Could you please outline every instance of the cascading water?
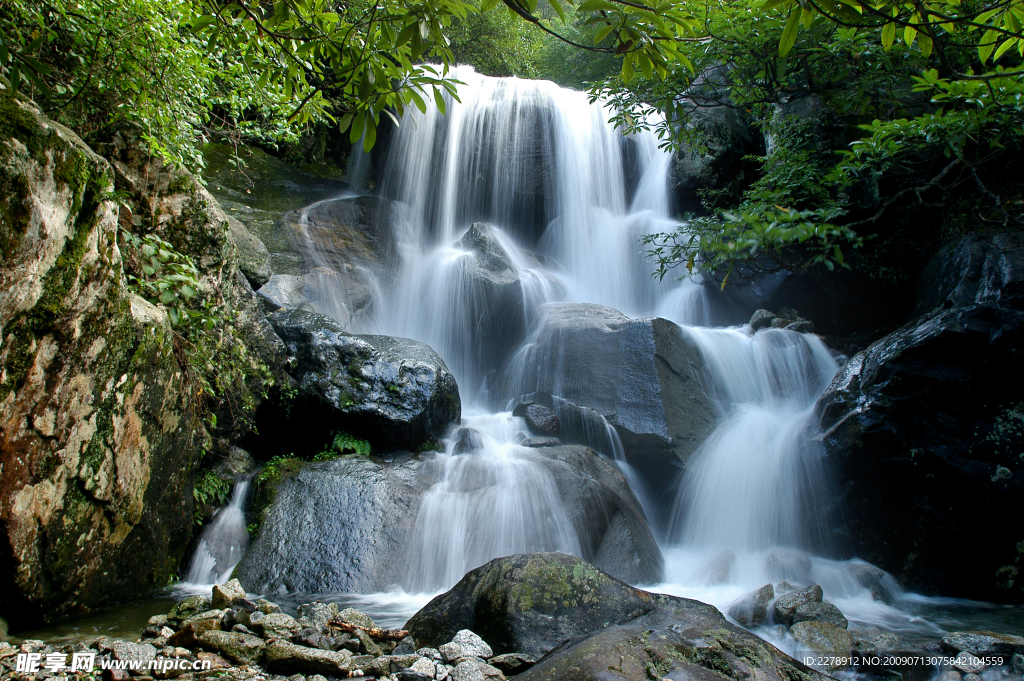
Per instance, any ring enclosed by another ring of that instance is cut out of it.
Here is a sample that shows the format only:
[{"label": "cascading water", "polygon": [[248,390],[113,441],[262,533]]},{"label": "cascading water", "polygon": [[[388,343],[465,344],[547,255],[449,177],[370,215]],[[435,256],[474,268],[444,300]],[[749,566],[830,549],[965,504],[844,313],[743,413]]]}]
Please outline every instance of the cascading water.
[{"label": "cascading water", "polygon": [[235,482],[229,503],[217,511],[209,525],[205,528],[181,588],[197,587],[204,591],[211,584],[223,583],[229,579],[232,571],[248,548],[249,538],[245,517],[245,506],[248,500],[252,474],[239,477]]},{"label": "cascading water", "polygon": [[[748,590],[779,579],[821,583],[852,620],[906,624],[909,618],[870,597],[871,586],[857,575],[870,573],[891,592],[899,592],[890,578],[863,563],[834,561],[806,554],[827,548],[827,529],[816,516],[816,494],[826,493],[825,474],[806,440],[813,406],[839,365],[819,338],[782,329],[708,328],[730,322],[730,313],[699,280],[657,280],[638,240],[645,233],[671,230],[668,172],[670,157],[652,133],[622,138],[599,103],[548,82],[488,78],[462,67],[455,69],[461,103],[448,98],[446,116],[430,105],[425,113],[410,108],[393,134],[379,170],[380,194],[394,202],[390,217],[391,261],[386,274],[366,272],[365,283],[378,300],[371,315],[348,328],[424,340],[440,353],[458,380],[466,416],[445,442],[446,451],[424,466],[436,482],[424,496],[408,551],[405,590],[433,592],[450,587],[470,569],[508,553],[557,550],[580,554],[582,541],[538,451],[522,446],[525,422],[492,405],[514,405],[521,393],[537,388],[497,381],[496,374],[516,361],[533,368],[558,358],[530,356],[530,347],[542,330],[544,305],[558,301],[607,305],[630,317],[659,316],[681,325],[704,360],[720,421],[678,478],[674,507],[660,510],[647,488],[648,482],[629,465],[617,431],[605,417],[551,398],[569,440],[587,443],[617,462],[659,536],[666,559],[666,581],[658,590],[698,598],[723,607]],[[317,225],[317,214],[332,207],[326,202],[303,211],[298,223],[313,264],[327,273],[312,288],[331,288],[329,272],[343,265],[331,260],[330,235]],[[342,323],[352,323],[352,291],[314,292],[310,297]],[[489,252],[485,243],[497,245],[503,256]],[[492,228],[469,227],[477,221],[492,223]],[[365,156],[356,171],[365,175]]]}]

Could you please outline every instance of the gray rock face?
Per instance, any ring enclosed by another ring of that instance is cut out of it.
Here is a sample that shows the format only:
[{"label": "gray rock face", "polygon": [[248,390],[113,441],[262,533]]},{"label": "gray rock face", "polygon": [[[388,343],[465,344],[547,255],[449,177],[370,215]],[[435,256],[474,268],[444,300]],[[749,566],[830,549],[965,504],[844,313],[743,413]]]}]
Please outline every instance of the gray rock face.
[{"label": "gray rock face", "polygon": [[373,290],[367,274],[364,270],[354,269],[341,272],[320,267],[302,275],[274,274],[257,292],[263,309],[269,314],[281,309],[289,310],[300,309],[316,312],[329,316],[344,328],[351,330],[367,326],[372,310]]},{"label": "gray rock face", "polygon": [[[880,340],[852,358],[833,381],[816,406],[823,434],[823,451],[840,485],[835,503],[842,508],[842,521],[833,530],[851,539],[850,552],[904,579],[906,588],[998,602],[1022,597],[1021,584],[1012,576],[1022,568],[1016,540],[1004,532],[1006,521],[1017,516],[1024,483],[1018,456],[1024,445],[1020,424],[1020,381],[1009,367],[1018,366],[1024,347],[1024,315],[1017,309],[987,303],[930,312]],[[988,548],[969,560],[961,560],[958,552],[941,538],[967,533]],[[903,518],[897,528],[890,519]]]},{"label": "gray rock face", "polygon": [[238,267],[253,287],[258,288],[264,285],[271,277],[273,273],[270,266],[270,253],[261,240],[249,231],[247,227],[236,219],[229,217],[228,221],[230,237],[236,248],[238,255]]},{"label": "gray rock face", "polygon": [[521,446],[533,448],[539,448],[560,446],[561,442],[559,438],[553,437],[529,437],[519,443]]},{"label": "gray rock face", "polygon": [[810,603],[822,603],[823,593],[821,586],[816,585],[791,591],[780,596],[775,600],[774,609],[775,621],[787,625],[791,625],[796,611],[800,606]]},{"label": "gray rock face", "polygon": [[662,319],[631,320],[609,307],[587,304],[551,304],[543,307],[540,331],[536,341],[512,358],[505,372],[503,392],[508,395],[522,395],[543,391],[604,414],[617,430],[629,457],[652,458],[663,462],[666,457],[684,462],[712,430],[718,416],[702,385],[704,365],[697,348],[686,339],[675,324]]},{"label": "gray rock face", "polygon": [[560,431],[560,424],[557,416],[553,410],[545,406],[530,402],[518,404],[513,410],[513,415],[524,418],[530,431],[541,436],[559,437]]},{"label": "gray rock face", "polygon": [[842,629],[848,629],[848,621],[839,609],[832,603],[824,602],[817,602],[805,603],[797,607],[793,616],[793,622],[796,623],[807,621],[815,621],[827,623]]},{"label": "gray rock face", "polygon": [[418,479],[419,462],[411,459],[399,464],[381,465],[361,457],[350,456],[309,465],[278,488],[276,499],[265,515],[259,535],[237,568],[237,576],[254,591],[273,592],[283,585],[290,591],[368,593],[381,590],[400,581],[404,547],[414,523],[424,485]]},{"label": "gray rock face", "polygon": [[764,623],[767,617],[768,607],[775,596],[772,585],[768,584],[742,597],[730,606],[727,614],[743,626],[747,627],[758,626]]},{"label": "gray rock face", "polygon": [[552,473],[558,491],[579,538],[583,558],[618,579],[635,584],[653,584],[662,581],[664,564],[662,555],[637,500],[619,469],[609,460],[584,446],[561,446],[540,449],[537,453],[543,456],[542,463]]},{"label": "gray rock face", "polygon": [[1024,654],[1024,637],[985,631],[972,631],[970,632],[954,632],[944,636],[941,642],[942,648],[948,652],[959,652],[964,651],[980,657],[997,656],[1012,657],[1019,654]]},{"label": "gray rock face", "polygon": [[427,345],[413,340],[383,336],[346,334],[331,318],[300,310],[276,312],[270,320],[298,365],[293,371],[301,396],[316,402],[343,426],[365,436],[377,445],[388,449],[415,448],[428,439],[443,436],[449,425],[461,417],[461,403],[456,382],[440,357]]},{"label": "gray rock face", "polygon": [[976,303],[997,303],[1018,309],[1024,308],[1024,232],[1016,231],[993,234],[978,234],[969,236],[944,248],[934,257],[920,277],[918,284],[917,313],[921,314],[939,307],[964,306]]}]

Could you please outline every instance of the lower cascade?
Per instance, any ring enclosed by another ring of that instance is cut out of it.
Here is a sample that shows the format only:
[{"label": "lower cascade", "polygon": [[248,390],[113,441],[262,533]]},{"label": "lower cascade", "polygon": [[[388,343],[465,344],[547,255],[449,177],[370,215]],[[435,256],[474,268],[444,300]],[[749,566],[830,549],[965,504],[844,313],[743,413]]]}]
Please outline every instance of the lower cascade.
[{"label": "lower cascade", "polygon": [[[709,602],[787,651],[794,642],[767,617],[747,621],[734,606],[746,594],[771,584],[773,594],[816,584],[851,622],[934,636],[941,628],[898,604],[928,600],[903,592],[889,574],[861,560],[837,560],[844,548],[833,535],[832,481],[815,438],[814,407],[845,360],[800,323],[756,324],[701,278],[654,278],[639,238],[675,227],[668,187],[669,155],[650,132],[622,137],[602,104],[548,82],[489,78],[459,66],[459,102],[447,97],[447,112],[408,110],[375,163],[376,196],[347,195],[313,204],[287,218],[309,273],[285,281],[276,275],[259,295],[330,316],[346,333],[410,338],[434,349],[457,381],[463,417],[441,437],[436,452],[379,462],[319,463],[323,476],[302,473],[277,495],[272,515],[249,551],[244,515],[249,480],[237,481],[231,501],[205,530],[186,580],[194,584],[222,583],[235,573],[250,590],[281,594],[339,594],[400,613],[399,624],[430,597],[453,587],[466,573],[502,556],[556,551],[580,557],[620,579],[659,593]],[[363,220],[362,260],[352,263],[347,226]],[[349,519],[348,499],[359,499],[375,522]]]}]

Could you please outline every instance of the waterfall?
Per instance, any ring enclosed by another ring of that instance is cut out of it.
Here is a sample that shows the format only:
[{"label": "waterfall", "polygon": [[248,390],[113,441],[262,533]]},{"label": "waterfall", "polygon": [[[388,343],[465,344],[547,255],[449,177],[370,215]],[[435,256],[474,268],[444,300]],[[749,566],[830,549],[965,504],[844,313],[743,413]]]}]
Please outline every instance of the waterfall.
[{"label": "waterfall", "polygon": [[245,506],[248,500],[252,474],[236,478],[229,503],[216,512],[211,522],[205,527],[185,578],[185,586],[190,585],[206,587],[212,584],[222,583],[228,580],[233,570],[249,546],[249,537],[245,519]]}]

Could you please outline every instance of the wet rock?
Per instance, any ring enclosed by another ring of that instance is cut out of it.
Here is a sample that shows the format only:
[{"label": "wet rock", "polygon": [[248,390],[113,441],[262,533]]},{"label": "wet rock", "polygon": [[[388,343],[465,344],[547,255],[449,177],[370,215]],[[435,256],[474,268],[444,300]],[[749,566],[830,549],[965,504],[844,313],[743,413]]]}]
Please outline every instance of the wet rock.
[{"label": "wet rock", "polygon": [[[1019,424],[1020,382],[1005,369],[1016,364],[1024,350],[1024,312],[987,303],[931,312],[897,330],[853,357],[835,378],[817,404],[826,461],[842,484],[837,487],[835,532],[848,540],[850,551],[901,579],[907,589],[998,602],[1019,598],[1024,592],[1011,575],[1019,571],[1017,543],[996,519],[1015,517],[1024,488],[1024,475],[999,478],[997,469],[1008,465],[1024,445]],[[968,535],[987,549],[967,560],[944,538]],[[897,528],[891,518],[904,519]]]},{"label": "wet rock", "polygon": [[[703,387],[704,363],[697,348],[674,323],[661,319],[633,320],[608,307],[589,304],[548,304],[541,307],[540,327],[536,341],[511,359],[504,373],[501,392],[506,395],[526,395],[542,391],[603,414],[616,429],[629,459],[637,465],[663,471],[665,466],[684,461],[710,433],[719,416]],[[566,423],[560,423],[564,438]]]},{"label": "wet rock", "polygon": [[747,627],[759,626],[764,623],[767,617],[768,606],[775,597],[774,590],[770,583],[742,597],[730,606],[727,614],[741,625]]},{"label": "wet rock", "polygon": [[[825,622],[815,621],[803,621],[795,624],[790,628],[790,632],[797,641],[814,653],[815,656],[844,658],[849,659],[852,650],[853,642],[853,636],[846,630]],[[844,666],[841,664],[824,665],[830,669],[834,669]]]},{"label": "wet rock", "polygon": [[1011,666],[1014,672],[1023,676],[1024,676],[1024,654],[1014,654],[1011,659]]},{"label": "wet rock", "polygon": [[334,650],[335,646],[334,641],[321,633],[316,628],[308,627],[301,630],[292,636],[291,641],[298,645],[326,650]]},{"label": "wet rock", "polygon": [[192,616],[210,609],[212,603],[210,598],[202,595],[196,595],[184,599],[173,606],[167,615],[167,622],[176,625]]},{"label": "wet rock", "polygon": [[999,656],[1010,657],[1017,654],[1024,654],[1024,637],[985,631],[974,631],[970,632],[953,632],[943,637],[941,643],[943,650],[954,653],[964,651],[980,657]]},{"label": "wet rock", "polygon": [[243,665],[252,665],[259,661],[266,647],[265,643],[258,637],[240,633],[211,630],[199,633],[198,640],[201,647],[216,653],[236,664]]},{"label": "wet rock", "polygon": [[764,327],[769,327],[773,321],[777,318],[776,314],[768,310],[762,309],[758,309],[752,315],[748,323],[754,331]]},{"label": "wet rock", "polygon": [[207,618],[191,619],[186,621],[177,632],[173,633],[167,640],[168,644],[173,646],[188,647],[192,647],[196,646],[202,633],[212,630],[221,630],[223,627],[219,616]]},{"label": "wet rock", "polygon": [[237,568],[237,575],[255,590],[272,592],[283,586],[290,591],[313,593],[343,592],[371,593],[400,582],[403,576],[403,558],[419,506],[420,496],[428,486],[419,479],[420,462],[410,458],[399,463],[382,465],[362,457],[350,456],[308,465],[278,487],[274,503],[265,513],[259,534]]},{"label": "wet rock", "polygon": [[384,654],[384,651],[378,643],[363,629],[357,629],[354,633],[355,637],[359,640],[361,651],[368,655],[378,657]]},{"label": "wet rock", "polygon": [[820,603],[823,598],[823,590],[817,584],[786,593],[776,598],[773,609],[775,621],[787,625],[791,625],[796,611],[800,606],[809,603]]},{"label": "wet rock", "polygon": [[451,423],[460,420],[461,404],[455,380],[439,355],[424,343],[407,339],[369,335],[354,336],[346,333],[331,318],[304,311],[282,312],[271,315],[270,320],[286,345],[288,354],[296,358],[297,365],[292,374],[298,382],[298,390],[312,411],[307,418],[324,417],[385,449],[414,449],[429,439],[442,437]]},{"label": "wet rock", "polygon": [[232,579],[225,583],[214,585],[212,592],[212,607],[215,609],[223,609],[227,607],[236,599],[244,599],[246,594],[245,590],[237,579]]},{"label": "wet rock", "polygon": [[883,632],[872,639],[871,644],[876,650],[891,650],[897,648],[900,644],[900,640],[896,635],[889,632]]},{"label": "wet rock", "polygon": [[706,585],[711,586],[715,586],[728,582],[731,571],[736,559],[735,553],[731,550],[727,550],[715,557],[704,566],[701,571]]},{"label": "wet rock", "polygon": [[765,569],[771,579],[776,580],[793,580],[799,582],[806,582],[809,578],[811,567],[811,560],[805,553],[791,549],[783,549],[777,548],[771,550],[765,558]]},{"label": "wet rock", "polygon": [[797,607],[793,615],[793,622],[813,621],[824,622],[842,629],[848,629],[848,621],[843,614],[834,604],[826,602],[813,602],[801,604]]},{"label": "wet rock", "polygon": [[1024,306],[1024,232],[1012,231],[999,233],[974,234],[946,246],[933,258],[920,277],[918,287],[917,313],[922,314],[941,307],[967,306],[977,303],[996,303],[1020,309]]},{"label": "wet rock", "polygon": [[361,611],[351,608],[345,608],[338,613],[337,618],[338,621],[347,623],[367,630],[377,628],[377,625],[373,619]]},{"label": "wet rock", "polygon": [[883,570],[867,563],[850,563],[843,566],[845,571],[851,575],[861,587],[869,589],[874,600],[892,605],[901,590],[895,580]]},{"label": "wet rock", "polygon": [[481,434],[475,429],[467,427],[460,427],[457,431],[453,448],[453,454],[457,455],[471,453],[479,450],[483,448],[483,439]]},{"label": "wet rock", "polygon": [[265,666],[268,671],[280,674],[319,674],[336,677],[347,677],[351,667],[352,654],[347,651],[331,651],[310,648],[279,640],[267,646],[265,654]]},{"label": "wet rock", "polygon": [[521,446],[533,448],[556,447],[562,444],[560,438],[550,437],[529,437],[519,443]]},{"label": "wet rock", "polygon": [[530,431],[541,436],[557,437],[560,433],[560,426],[558,417],[552,409],[535,403],[519,403],[513,410],[513,416],[523,417]]},{"label": "wet rock", "polygon": [[967,651],[960,651],[956,656],[952,664],[958,670],[966,674],[973,674],[982,671],[986,666],[983,660]]},{"label": "wet rock", "polygon": [[782,581],[775,585],[775,591],[777,595],[779,595],[797,590],[799,588],[785,581]]},{"label": "wet rock", "polygon": [[128,641],[118,640],[114,640],[111,645],[113,653],[113,657],[118,660],[127,661],[138,660],[141,664],[141,668],[148,668],[149,663],[155,659],[157,651],[153,645],[146,643],[136,643]]},{"label": "wet rock", "polygon": [[616,679],[622,681],[650,681],[653,669],[659,679],[761,679],[776,681],[800,678],[809,681],[824,681],[825,677],[782,653],[766,642],[727,622],[714,607],[692,601],[665,596],[657,609],[633,621],[601,629],[590,635],[570,639],[516,677],[517,681],[556,681]]},{"label": "wet rock", "polygon": [[625,622],[651,611],[658,598],[624,584],[573,556],[555,553],[543,553],[498,558],[469,573],[450,591],[437,597],[410,619],[406,626],[417,641],[446,653],[442,646],[452,640],[459,630],[468,629],[480,635],[497,654],[517,652],[539,657],[568,637],[594,632],[601,627]]},{"label": "wet rock", "polygon": [[255,603],[257,610],[265,615],[283,612],[282,611],[281,607],[277,604],[264,599],[258,599]]},{"label": "wet rock", "polygon": [[515,675],[521,673],[535,664],[538,661],[532,656],[520,653],[508,653],[496,656],[487,660],[490,665],[500,670],[507,676]]},{"label": "wet rock", "polygon": [[504,674],[499,670],[478,659],[470,658],[458,663],[452,670],[448,678],[452,681],[484,681],[505,680]]},{"label": "wet rock", "polygon": [[416,653],[431,659],[438,659],[418,651],[417,652],[415,640],[411,637],[408,636],[401,640],[392,652],[393,654],[398,655],[412,654]]}]

